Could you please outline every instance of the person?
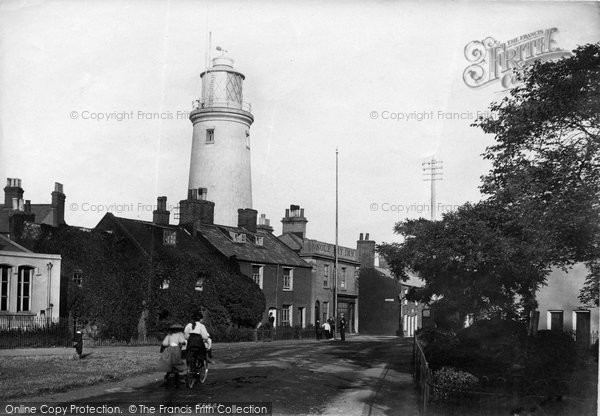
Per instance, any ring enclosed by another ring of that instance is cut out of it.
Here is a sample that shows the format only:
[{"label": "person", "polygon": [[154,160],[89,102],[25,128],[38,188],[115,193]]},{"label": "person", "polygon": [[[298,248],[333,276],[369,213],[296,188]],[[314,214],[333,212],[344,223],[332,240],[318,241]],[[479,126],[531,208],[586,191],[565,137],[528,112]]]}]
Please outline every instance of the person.
[{"label": "person", "polygon": [[331,328],[329,322],[329,320],[327,320],[322,326],[325,333],[326,338],[329,340],[331,340]]},{"label": "person", "polygon": [[328,321],[330,327],[330,331],[331,339],[335,339],[335,320],[333,317],[330,317],[329,316]]},{"label": "person", "polygon": [[270,310],[268,319],[269,325],[269,330],[270,330],[269,334],[269,338],[272,340],[274,336],[275,324],[275,319],[274,312]]},{"label": "person", "polygon": [[168,329],[168,333],[162,341],[161,354],[158,364],[158,370],[166,372],[163,385],[166,385],[170,374],[174,374],[175,387],[179,387],[179,373],[186,371],[186,365],[182,358],[182,346],[186,344],[186,339],[182,331],[183,327],[180,325],[174,324]]},{"label": "person", "polygon": [[316,319],[315,326],[315,331],[316,339],[319,340],[321,339],[321,334],[322,336],[321,329],[320,320],[318,319]]},{"label": "person", "polygon": [[345,317],[343,312],[340,316],[340,320],[339,324],[341,341],[345,341],[345,331],[347,323],[346,322]]},{"label": "person", "polygon": [[187,347],[188,353],[192,350],[199,350],[204,358],[210,363],[212,363],[212,341],[205,325],[201,321],[203,318],[203,314],[199,312],[192,317],[193,322],[187,324],[184,330],[184,335],[187,342]]}]

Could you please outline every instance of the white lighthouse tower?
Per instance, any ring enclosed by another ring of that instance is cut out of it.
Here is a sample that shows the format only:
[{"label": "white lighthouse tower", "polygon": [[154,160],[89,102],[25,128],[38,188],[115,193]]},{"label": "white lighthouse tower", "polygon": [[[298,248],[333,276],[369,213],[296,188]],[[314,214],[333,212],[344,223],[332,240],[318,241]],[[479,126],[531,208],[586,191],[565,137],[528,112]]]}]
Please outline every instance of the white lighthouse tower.
[{"label": "white lighthouse tower", "polygon": [[193,125],[193,134],[188,192],[193,198],[204,199],[214,202],[214,223],[232,226],[238,226],[238,208],[252,208],[250,140],[250,127],[254,120],[249,103],[243,101],[243,88],[244,75],[233,68],[233,60],[223,55],[212,59],[212,66],[201,74],[202,84],[202,97],[194,102],[194,108],[190,115],[190,119]]}]

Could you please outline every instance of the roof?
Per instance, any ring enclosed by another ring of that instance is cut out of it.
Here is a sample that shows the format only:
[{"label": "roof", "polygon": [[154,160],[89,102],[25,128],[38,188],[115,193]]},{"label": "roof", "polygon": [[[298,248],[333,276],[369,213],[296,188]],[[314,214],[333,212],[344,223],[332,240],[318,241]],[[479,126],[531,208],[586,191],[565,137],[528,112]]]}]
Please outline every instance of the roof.
[{"label": "roof", "polygon": [[304,241],[302,238],[295,234],[291,233],[285,233],[278,237],[278,239],[288,246],[290,248],[295,251],[300,252],[303,246]]},{"label": "roof", "polygon": [[[289,266],[313,268],[307,263],[294,251],[272,234],[264,230],[259,230],[255,233],[250,232],[243,228],[217,225],[210,225],[197,223],[195,227],[197,232],[210,244],[221,253],[228,257],[235,256],[236,260],[267,264],[277,264]],[[245,242],[234,242],[231,238],[231,233],[245,234],[252,238],[247,238]],[[256,245],[252,240],[256,237],[263,237],[263,246]]]},{"label": "roof", "polygon": [[31,213],[35,214],[35,218],[34,222],[38,224],[46,224],[53,225],[53,216],[54,208],[49,204],[31,204]]},{"label": "roof", "polygon": [[199,241],[190,235],[188,231],[182,227],[175,225],[160,225],[152,222],[119,217],[114,216],[112,213],[107,213],[98,224],[95,229],[103,231],[112,230],[111,223],[113,224],[133,242],[144,254],[149,255],[158,248],[163,246],[164,234],[159,231],[166,230],[176,233],[176,243],[175,247],[179,250],[195,256],[201,255],[201,256],[213,254],[211,250]]},{"label": "roof", "polygon": [[[399,281],[404,285],[416,287],[420,287],[424,286],[424,284],[422,280],[416,275],[410,272],[407,272],[409,279],[406,281]],[[390,278],[394,278],[394,277],[390,270],[386,268],[378,267],[374,267],[377,271],[385,276]]]},{"label": "roof", "polygon": [[0,233],[7,233],[7,235],[10,231],[9,220],[9,211],[7,210],[0,209]]},{"label": "roof", "polygon": [[17,252],[32,253],[32,252],[24,247],[5,237],[1,235],[0,236],[0,251],[8,251]]}]

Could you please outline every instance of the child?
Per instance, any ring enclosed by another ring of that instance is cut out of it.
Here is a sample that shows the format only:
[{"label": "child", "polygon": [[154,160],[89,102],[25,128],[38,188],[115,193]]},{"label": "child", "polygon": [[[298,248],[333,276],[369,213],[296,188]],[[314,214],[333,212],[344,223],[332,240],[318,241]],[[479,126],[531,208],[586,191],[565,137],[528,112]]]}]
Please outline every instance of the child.
[{"label": "child", "polygon": [[204,324],[200,322],[202,320],[203,316],[201,312],[196,313],[192,319],[193,323],[188,323],[184,329],[184,333],[185,337],[188,342],[188,350],[194,348],[199,348],[199,339],[201,338],[204,348],[207,353],[207,361],[212,364],[212,341],[208,332]]},{"label": "child", "polygon": [[168,333],[162,342],[161,355],[158,365],[158,370],[166,372],[164,385],[166,385],[169,375],[173,372],[175,381],[175,386],[179,387],[179,373],[186,370],[186,365],[182,358],[182,351],[181,347],[186,344],[186,339],[182,331],[182,325],[173,325],[168,329]]}]

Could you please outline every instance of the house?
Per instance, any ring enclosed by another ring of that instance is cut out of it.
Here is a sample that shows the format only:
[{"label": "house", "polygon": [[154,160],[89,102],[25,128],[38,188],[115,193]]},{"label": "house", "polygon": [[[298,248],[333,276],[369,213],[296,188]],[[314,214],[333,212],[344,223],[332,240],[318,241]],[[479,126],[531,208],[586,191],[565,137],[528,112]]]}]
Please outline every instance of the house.
[{"label": "house", "polygon": [[25,221],[37,224],[44,224],[56,227],[65,224],[64,218],[65,202],[66,197],[63,191],[63,185],[57,182],[55,183],[54,190],[51,194],[51,204],[31,204],[30,200],[23,200],[24,192],[21,179],[17,178],[7,178],[7,184],[4,189],[4,205],[0,206],[0,234],[10,237],[11,234],[20,234]]},{"label": "house", "polygon": [[308,221],[304,215],[304,210],[297,205],[292,205],[285,212],[285,216],[282,220],[282,234],[279,239],[312,267],[310,292],[311,316],[312,323],[318,318],[322,324],[330,317],[338,318],[343,312],[346,319],[348,332],[358,332],[359,328],[358,301],[359,294],[358,279],[359,264],[357,251],[353,248],[338,246],[337,256],[339,271],[337,278],[337,314],[334,310],[335,245],[333,244],[307,238],[306,231],[306,225]]},{"label": "house", "polygon": [[39,323],[39,318],[45,318],[51,320],[57,319],[59,315],[61,272],[61,256],[53,254],[35,253],[0,234],[0,324],[19,327]]},{"label": "house", "polygon": [[413,337],[416,330],[428,324],[430,310],[424,304],[406,299],[409,291],[422,286],[421,281],[412,274],[407,282],[396,280],[386,265],[383,258],[379,257],[379,265],[375,264],[376,257],[375,252],[376,241],[370,240],[367,232],[364,238],[362,232],[357,243],[357,248],[360,264],[360,274],[359,279],[360,293],[359,306],[361,327],[360,331],[364,334],[383,335],[397,335],[407,337]]},{"label": "house", "polygon": [[196,237],[214,249],[224,258],[238,266],[240,273],[252,278],[264,294],[266,301],[266,308],[263,316],[265,323],[269,315],[273,314],[276,326],[297,326],[304,327],[315,322],[310,314],[311,284],[311,273],[312,267],[272,234],[272,229],[263,215],[260,224],[257,223],[257,211],[249,208],[238,210],[238,227],[214,224],[214,203],[190,192],[187,200],[180,201],[180,224],[187,226]]},{"label": "house", "polygon": [[599,308],[582,305],[578,298],[579,293],[584,284],[588,271],[584,264],[578,263],[566,272],[559,269],[553,269],[548,277],[546,285],[540,288],[536,294],[536,299],[538,303],[537,318],[537,330],[572,331],[577,343],[583,346],[588,346],[598,339],[599,319]]}]

